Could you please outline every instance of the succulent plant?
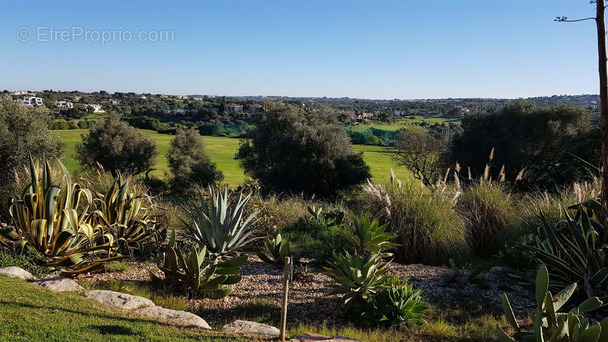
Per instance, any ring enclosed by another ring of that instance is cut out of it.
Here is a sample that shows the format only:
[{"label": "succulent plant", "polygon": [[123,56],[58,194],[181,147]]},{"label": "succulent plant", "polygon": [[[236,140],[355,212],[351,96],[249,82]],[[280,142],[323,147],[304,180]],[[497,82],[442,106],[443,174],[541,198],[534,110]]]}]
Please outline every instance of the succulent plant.
[{"label": "succulent plant", "polygon": [[266,237],[265,242],[265,248],[269,254],[267,255],[262,252],[258,252],[257,254],[260,259],[265,262],[279,267],[283,267],[285,257],[292,257],[293,262],[294,264],[298,261],[299,257],[299,253],[292,253],[290,249],[290,245],[289,241],[285,240],[281,237],[281,234],[277,234],[274,238]]},{"label": "succulent plant", "polygon": [[90,191],[73,182],[68,172],[60,161],[56,161],[63,171],[64,182],[55,184],[52,178],[52,170],[50,164],[46,161],[40,173],[40,163],[30,159],[30,173],[31,181],[24,190],[22,196],[15,195],[10,198],[9,213],[14,222],[14,228],[4,228],[0,232],[5,238],[14,242],[14,247],[22,251],[26,248],[33,250],[45,261],[48,266],[60,268],[67,274],[73,274],[95,270],[105,262],[121,258],[121,255],[113,255],[115,250],[114,239],[111,234],[105,234],[103,228],[89,211],[89,207],[92,202],[92,195]]},{"label": "succulent plant", "polygon": [[155,219],[159,215],[148,215],[148,209],[142,206],[143,196],[139,196],[131,191],[129,179],[120,175],[104,195],[100,194],[94,201],[96,205],[97,209],[94,213],[104,226],[108,232],[114,236],[115,241],[126,250],[130,251],[131,246],[136,245],[141,252],[144,248],[144,244],[151,242],[163,242],[166,238],[166,229],[157,229],[157,223]]},{"label": "succulent plant", "polygon": [[356,254],[350,254],[346,252],[338,254],[334,253],[334,260],[329,267],[324,267],[326,275],[339,283],[340,285],[334,284],[326,285],[334,290],[329,293],[342,295],[342,301],[344,305],[348,306],[352,304],[360,304],[375,294],[385,282],[385,276],[387,269],[387,264],[383,264],[379,254],[369,253],[364,256],[360,256]]},{"label": "succulent plant", "polygon": [[[608,246],[602,244],[599,240],[599,232],[605,230],[599,223],[591,218],[581,205],[578,209],[574,218],[564,209],[565,219],[553,226],[547,222],[545,217],[541,212],[542,225],[539,229],[539,235],[543,240],[537,237],[535,246],[528,246],[527,248],[538,262],[544,264],[548,269],[552,277],[550,288],[556,291],[565,288],[575,282],[578,288],[586,294],[587,298],[591,298],[597,295],[606,296],[608,288]],[[527,279],[532,280],[535,272],[528,272]]]},{"label": "succulent plant", "polygon": [[222,298],[228,296],[234,289],[230,286],[237,283],[241,280],[241,276],[236,274],[247,260],[246,255],[221,261],[218,259],[212,260],[206,259],[206,248],[199,249],[191,246],[189,255],[184,253],[181,249],[177,247],[175,230],[172,234],[164,252],[159,253],[158,258],[158,267],[164,274],[164,278],[157,277],[155,274],[151,273],[152,280],[155,284],[171,287],[178,287],[184,289],[192,296],[200,295],[212,298]]},{"label": "succulent plant", "polygon": [[394,247],[399,246],[398,244],[391,242],[396,238],[396,234],[392,233],[386,232],[387,225],[380,226],[377,220],[370,221],[369,214],[359,218],[353,215],[351,216],[352,224],[347,226],[347,233],[343,234],[343,237],[351,243],[357,253],[362,254],[368,252],[377,253],[381,253],[383,257],[388,256],[387,251]]},{"label": "succulent plant", "polygon": [[206,200],[202,191],[198,194],[200,205],[195,205],[193,210],[186,209],[190,217],[190,220],[182,220],[187,228],[186,236],[194,242],[198,244],[200,248],[206,247],[207,253],[213,258],[225,256],[229,255],[243,248],[257,238],[250,238],[252,232],[250,228],[254,222],[255,217],[259,211],[253,212],[250,216],[243,220],[243,212],[252,194],[244,197],[240,193],[238,198],[234,204],[230,204],[227,186],[222,190],[217,190],[209,186],[209,204]]},{"label": "succulent plant", "polygon": [[523,331],[518,324],[507,296],[503,294],[502,303],[504,312],[507,320],[515,332],[512,338],[501,328],[497,329],[500,342],[533,341],[588,342],[601,342],[608,341],[608,317],[600,323],[594,322],[583,314],[601,308],[605,304],[597,297],[590,298],[567,313],[559,311],[575,292],[577,285],[574,283],[566,287],[555,296],[549,291],[549,273],[546,266],[541,265],[537,272],[536,279],[536,290],[535,294],[537,306],[532,318],[534,322],[533,331]]}]

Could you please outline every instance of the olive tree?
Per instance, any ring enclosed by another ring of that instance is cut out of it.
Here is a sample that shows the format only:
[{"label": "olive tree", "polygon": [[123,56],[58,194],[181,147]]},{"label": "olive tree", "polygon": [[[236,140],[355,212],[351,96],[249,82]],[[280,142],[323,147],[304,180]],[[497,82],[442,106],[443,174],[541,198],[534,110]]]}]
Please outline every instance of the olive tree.
[{"label": "olive tree", "polygon": [[91,128],[89,133],[82,136],[81,142],[76,145],[77,159],[84,165],[91,168],[97,167],[97,163],[101,164],[105,169],[110,171],[114,177],[119,173],[135,175],[148,170],[153,167],[156,158],[158,154],[158,150],[156,142],[153,138],[146,137],[142,132],[124,122],[120,121],[119,117],[112,115],[105,120],[97,123]]},{"label": "olive tree", "polygon": [[266,189],[278,192],[304,193],[309,195],[334,196],[347,189],[361,183],[371,176],[369,166],[364,162],[362,155],[354,152],[344,128],[335,114],[288,105],[281,102],[270,102],[265,105],[265,112],[259,118],[255,129],[250,132],[247,140],[242,141],[236,156],[247,175],[259,180]]}]

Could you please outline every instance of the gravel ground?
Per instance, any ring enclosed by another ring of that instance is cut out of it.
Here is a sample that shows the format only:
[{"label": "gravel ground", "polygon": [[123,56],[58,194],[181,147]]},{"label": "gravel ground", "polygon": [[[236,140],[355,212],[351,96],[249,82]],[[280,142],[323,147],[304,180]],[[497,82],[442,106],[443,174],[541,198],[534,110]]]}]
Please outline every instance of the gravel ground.
[{"label": "gravel ground", "polygon": [[[391,264],[389,272],[408,279],[417,288],[424,289],[423,297],[436,304],[465,303],[469,301],[479,301],[491,312],[498,315],[502,314],[501,299],[502,293],[507,293],[516,315],[522,319],[534,310],[534,299],[531,286],[518,284],[505,274],[498,272],[488,272],[479,276],[485,281],[485,285],[464,284],[448,283],[453,271],[445,267],[426,266],[417,264],[409,265]],[[231,295],[220,300],[204,299],[195,299],[191,301],[193,311],[207,320],[211,324],[220,325],[236,319],[252,319],[264,322],[276,322],[280,316],[283,271],[252,256],[242,270],[243,280],[236,285]],[[338,305],[337,296],[326,296],[329,291],[324,285],[332,283],[331,279],[311,267],[311,271],[296,276],[289,289],[289,323],[321,324],[325,322],[346,322]],[[121,272],[105,272],[81,278],[80,282],[91,282],[113,280],[125,280],[148,284],[150,271],[158,273],[156,266],[152,263],[133,262],[128,270]]]}]

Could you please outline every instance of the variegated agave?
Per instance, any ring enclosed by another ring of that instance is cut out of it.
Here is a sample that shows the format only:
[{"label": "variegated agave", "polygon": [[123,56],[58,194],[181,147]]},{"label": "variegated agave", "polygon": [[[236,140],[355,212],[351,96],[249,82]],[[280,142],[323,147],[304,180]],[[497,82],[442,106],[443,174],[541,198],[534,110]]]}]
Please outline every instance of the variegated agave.
[{"label": "variegated agave", "polygon": [[219,190],[209,187],[209,204],[201,190],[198,195],[200,204],[195,203],[192,210],[186,209],[190,217],[189,220],[182,220],[187,229],[185,236],[202,247],[206,247],[208,253],[211,258],[221,257],[226,256],[243,248],[256,238],[249,238],[252,233],[250,227],[255,223],[254,218],[259,212],[259,210],[254,211],[250,216],[243,220],[243,215],[245,207],[252,195],[250,194],[244,198],[240,193],[238,198],[234,204],[229,203],[228,187]]},{"label": "variegated agave", "polygon": [[114,245],[114,240],[111,234],[104,234],[102,228],[88,211],[92,198],[91,192],[72,181],[68,172],[61,162],[57,161],[62,170],[65,179],[63,184],[55,184],[51,178],[52,171],[48,162],[44,162],[44,166],[41,173],[39,163],[30,159],[30,170],[31,182],[24,190],[22,196],[15,195],[10,198],[9,213],[14,222],[14,227],[3,229],[0,233],[6,238],[13,241],[16,249],[22,251],[26,248],[30,248],[38,253],[48,266],[65,269],[65,273],[79,273],[93,270],[101,266],[105,262],[120,258],[120,256],[112,256]]},{"label": "variegated agave", "polygon": [[105,194],[101,194],[94,200],[97,210],[94,212],[97,217],[104,225],[108,233],[112,235],[122,249],[129,251],[135,244],[142,251],[146,243],[153,242],[163,242],[166,237],[166,229],[159,230],[155,220],[158,215],[148,215],[148,208],[142,206],[144,198],[144,196],[135,194],[131,189],[129,179],[120,175]]}]

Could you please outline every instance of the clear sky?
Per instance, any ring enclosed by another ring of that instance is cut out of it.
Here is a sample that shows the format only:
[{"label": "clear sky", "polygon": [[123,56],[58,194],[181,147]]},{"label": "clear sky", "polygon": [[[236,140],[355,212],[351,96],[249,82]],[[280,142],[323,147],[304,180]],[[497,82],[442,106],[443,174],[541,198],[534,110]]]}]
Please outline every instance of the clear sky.
[{"label": "clear sky", "polygon": [[[557,23],[552,20],[560,14],[573,18],[594,16],[595,7],[586,0],[437,1],[433,0],[407,1],[289,1],[285,0],[265,1],[16,1],[0,0],[0,89],[110,91],[126,91],[176,94],[322,96],[371,98],[524,97],[548,95],[598,93],[595,25],[593,21],[577,23]],[[141,35],[162,41],[134,41]],[[114,36],[102,43],[104,34]]]}]

